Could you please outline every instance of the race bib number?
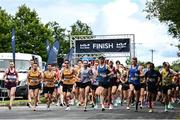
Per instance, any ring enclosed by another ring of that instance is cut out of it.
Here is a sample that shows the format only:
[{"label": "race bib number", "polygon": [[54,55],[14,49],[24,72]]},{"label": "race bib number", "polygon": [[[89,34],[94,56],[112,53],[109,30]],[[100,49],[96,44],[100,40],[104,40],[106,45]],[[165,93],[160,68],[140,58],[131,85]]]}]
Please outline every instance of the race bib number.
[{"label": "race bib number", "polygon": [[132,77],[131,80],[137,80],[137,77]]},{"label": "race bib number", "polygon": [[8,80],[13,81],[17,79],[16,76],[12,75],[8,75],[7,78]]},{"label": "race bib number", "polygon": [[157,80],[154,78],[149,78],[150,83],[151,82],[155,82]]},{"label": "race bib number", "polygon": [[32,83],[37,83],[39,81],[36,79],[32,79],[32,81],[31,79]]},{"label": "race bib number", "polygon": [[101,73],[100,76],[102,77],[106,77],[107,75],[103,73]]},{"label": "race bib number", "polygon": [[56,84],[55,83],[55,87],[58,87],[60,85]]},{"label": "race bib number", "polygon": [[64,78],[64,81],[69,80],[68,78]]},{"label": "race bib number", "polygon": [[94,80],[91,82],[93,85],[98,85],[99,84],[98,81]]}]

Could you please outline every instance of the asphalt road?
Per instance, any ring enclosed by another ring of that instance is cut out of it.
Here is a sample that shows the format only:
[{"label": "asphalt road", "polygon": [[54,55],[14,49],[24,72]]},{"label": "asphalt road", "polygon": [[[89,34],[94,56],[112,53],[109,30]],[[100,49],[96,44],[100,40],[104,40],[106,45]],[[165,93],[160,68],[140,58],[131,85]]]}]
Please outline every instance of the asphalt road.
[{"label": "asphalt road", "polygon": [[41,105],[37,107],[37,111],[33,111],[29,108],[27,106],[23,106],[13,107],[13,109],[9,111],[7,107],[0,107],[0,119],[175,119],[179,118],[180,120],[180,105],[176,106],[175,110],[169,110],[171,111],[165,113],[163,110],[164,110],[164,107],[160,105],[159,105],[155,107],[155,111],[152,113],[148,113],[148,109],[146,108],[141,109],[137,112],[133,111],[136,109],[132,107],[131,110],[127,110],[126,111],[125,106],[121,106],[117,107],[112,110],[110,110],[106,109],[106,110],[102,112],[101,109],[98,109],[94,110],[93,108],[89,107],[87,112],[84,112],[82,107],[73,106],[71,107],[71,111],[65,111],[63,107],[52,105],[49,111],[46,109],[46,105]]}]

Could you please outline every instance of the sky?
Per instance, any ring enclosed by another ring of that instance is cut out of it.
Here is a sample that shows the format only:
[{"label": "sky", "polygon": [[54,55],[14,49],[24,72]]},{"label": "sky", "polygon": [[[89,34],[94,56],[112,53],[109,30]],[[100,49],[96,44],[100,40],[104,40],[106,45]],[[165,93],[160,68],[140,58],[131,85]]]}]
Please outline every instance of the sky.
[{"label": "sky", "polygon": [[[178,49],[174,46],[178,44],[178,40],[173,38],[169,35],[167,31],[168,27],[164,24],[159,22],[157,19],[149,20],[145,18],[147,14],[142,10],[145,8],[145,4],[146,0],[0,0],[0,6],[4,9],[10,14],[14,15],[20,5],[25,4],[32,9],[35,9],[44,24],[50,21],[56,21],[63,27],[69,29],[69,27],[78,20],[86,23],[92,28],[94,35],[127,34],[135,34],[136,50],[136,55],[140,61],[151,61],[151,49],[155,50],[154,55],[154,61],[155,65],[161,65],[163,61],[171,62],[178,59],[177,55]],[[126,58],[114,58],[111,60],[115,61],[118,59],[122,60],[123,64]]]}]

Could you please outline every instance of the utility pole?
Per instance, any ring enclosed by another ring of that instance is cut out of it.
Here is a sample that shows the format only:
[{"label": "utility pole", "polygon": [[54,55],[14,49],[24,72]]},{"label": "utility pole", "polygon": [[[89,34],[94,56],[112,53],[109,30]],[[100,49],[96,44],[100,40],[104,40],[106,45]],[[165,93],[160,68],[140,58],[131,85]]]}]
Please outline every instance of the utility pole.
[{"label": "utility pole", "polygon": [[150,49],[151,53],[151,61],[153,64],[153,57],[155,50],[154,49]]}]

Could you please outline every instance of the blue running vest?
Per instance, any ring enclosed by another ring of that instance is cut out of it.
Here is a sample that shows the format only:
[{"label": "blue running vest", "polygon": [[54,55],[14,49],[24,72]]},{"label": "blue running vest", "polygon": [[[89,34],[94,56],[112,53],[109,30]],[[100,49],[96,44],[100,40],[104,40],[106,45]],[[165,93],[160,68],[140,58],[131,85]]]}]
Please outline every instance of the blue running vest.
[{"label": "blue running vest", "polygon": [[140,84],[140,78],[139,74],[138,65],[134,68],[131,66],[129,73],[129,82],[137,85]]},{"label": "blue running vest", "polygon": [[108,74],[108,70],[107,65],[105,65],[101,68],[99,64],[98,69],[98,74],[97,81],[100,82],[106,82],[104,83],[109,82],[109,77],[108,76],[104,78],[105,77],[100,76],[103,75],[107,75]]}]

